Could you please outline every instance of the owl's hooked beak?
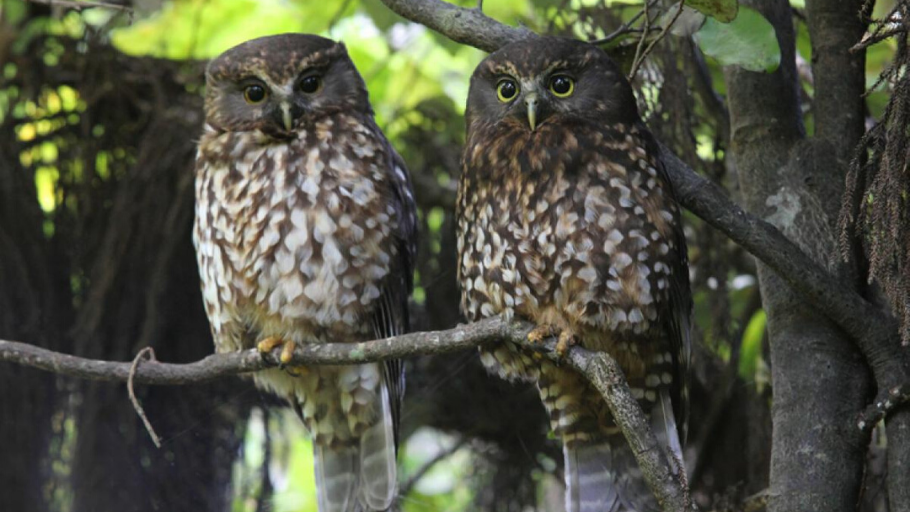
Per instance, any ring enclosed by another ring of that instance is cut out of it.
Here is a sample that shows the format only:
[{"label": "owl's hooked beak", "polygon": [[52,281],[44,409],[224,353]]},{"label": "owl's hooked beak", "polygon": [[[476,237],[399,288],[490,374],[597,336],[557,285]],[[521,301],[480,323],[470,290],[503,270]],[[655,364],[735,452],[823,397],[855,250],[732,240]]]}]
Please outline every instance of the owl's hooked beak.
[{"label": "owl's hooked beak", "polygon": [[291,99],[283,100],[272,106],[269,114],[272,125],[278,136],[284,137],[293,132],[297,120],[304,115],[305,111],[304,107],[296,103]]},{"label": "owl's hooked beak", "polygon": [[282,119],[285,129],[289,132],[293,129],[293,125],[294,119],[291,110],[291,105],[287,102],[281,102],[280,107],[282,115]]},{"label": "owl's hooked beak", "polygon": [[531,130],[534,131],[536,127],[537,123],[538,97],[537,92],[530,92],[524,98],[527,108],[527,116],[529,125]]}]

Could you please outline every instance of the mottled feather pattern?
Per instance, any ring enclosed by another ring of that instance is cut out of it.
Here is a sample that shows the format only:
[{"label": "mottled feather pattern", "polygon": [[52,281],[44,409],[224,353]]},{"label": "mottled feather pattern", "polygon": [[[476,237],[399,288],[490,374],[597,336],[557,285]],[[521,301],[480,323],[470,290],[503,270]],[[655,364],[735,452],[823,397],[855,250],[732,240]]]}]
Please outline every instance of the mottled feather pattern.
[{"label": "mottled feather pattern", "polygon": [[[195,234],[206,305],[219,353],[247,349],[263,337],[273,336],[301,343],[369,340],[375,331],[370,319],[398,257],[399,205],[395,203],[400,178],[387,170],[393,157],[383,138],[366,122],[352,115],[339,114],[322,120],[309,130],[300,130],[293,140],[271,145],[267,137],[256,132],[220,133],[208,128],[200,144],[197,189],[197,222]],[[301,402],[307,427],[318,436],[329,427],[317,425],[319,416],[347,415],[356,403],[370,403],[366,393],[375,393],[379,375],[377,370],[365,365],[361,375],[350,374],[351,369],[311,368],[312,378],[292,377],[277,369],[259,373],[256,380],[284,396],[295,394]],[[339,382],[340,398],[313,393],[323,378]],[[332,432],[345,438],[358,435],[370,418],[364,418],[346,432]],[[325,399],[319,403],[307,398],[315,395]],[[356,154],[360,160],[355,163],[347,157]]]}]

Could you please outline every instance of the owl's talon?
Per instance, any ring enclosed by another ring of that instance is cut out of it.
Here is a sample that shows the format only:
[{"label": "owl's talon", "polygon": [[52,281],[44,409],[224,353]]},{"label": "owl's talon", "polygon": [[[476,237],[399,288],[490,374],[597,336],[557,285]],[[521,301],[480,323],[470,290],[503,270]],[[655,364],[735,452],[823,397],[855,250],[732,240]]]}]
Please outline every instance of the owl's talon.
[{"label": "owl's talon", "polygon": [[264,355],[269,353],[276,347],[284,344],[284,340],[276,337],[267,337],[260,341],[257,345],[257,349],[260,353]]},{"label": "owl's talon", "polygon": [[536,344],[540,343],[549,338],[560,333],[560,331],[557,327],[547,324],[539,325],[534,328],[528,333],[527,338],[529,342]]},{"label": "owl's talon", "polygon": [[296,347],[296,343],[292,341],[287,341],[277,337],[266,337],[257,344],[257,350],[263,355],[269,354],[276,348],[281,346],[282,348],[279,358],[279,368],[284,368],[293,358],[293,354]]},{"label": "owl's talon", "polygon": [[279,359],[283,365],[289,364],[293,357],[294,351],[296,347],[296,343],[292,341],[288,341],[283,344],[281,355]]},{"label": "owl's talon", "polygon": [[563,360],[569,349],[577,343],[575,335],[571,332],[567,330],[563,330],[559,335],[555,350],[558,358]]}]

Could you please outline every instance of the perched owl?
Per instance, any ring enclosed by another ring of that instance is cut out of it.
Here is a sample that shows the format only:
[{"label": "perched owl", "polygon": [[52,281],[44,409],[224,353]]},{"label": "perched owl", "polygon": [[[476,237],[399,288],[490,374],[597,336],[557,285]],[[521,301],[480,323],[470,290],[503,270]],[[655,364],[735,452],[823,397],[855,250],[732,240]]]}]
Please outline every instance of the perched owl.
[{"label": "perched owl", "polygon": [[[466,113],[467,135],[458,200],[458,274],[463,314],[472,321],[498,314],[530,321],[539,326],[529,335],[534,340],[557,334],[559,351],[575,343],[593,351],[605,351],[617,360],[671,460],[681,460],[687,408],[686,378],[690,351],[688,327],[691,306],[685,245],[679,210],[659,158],[658,146],[639,118],[632,89],[615,64],[600,49],[580,41],[543,37],[511,44],[486,57],[472,75]],[[567,511],[659,510],[646,485],[632,453],[599,393],[578,373],[534,356],[507,342],[481,351],[481,360],[490,371],[506,379],[535,382],[554,431],[564,444]]]},{"label": "perched owl", "polygon": [[[375,123],[365,86],[342,44],[313,35],[289,34],[252,40],[229,50],[211,62],[206,70],[205,129],[199,144],[196,165],[196,214],[194,236],[205,304],[218,353],[259,347],[264,352],[282,344],[282,360],[288,362],[295,344],[362,341],[402,334],[408,328],[407,299],[411,289],[415,244],[415,208],[407,169]],[[399,360],[381,364],[270,369],[254,375],[255,383],[287,399],[313,437],[319,511],[388,510],[396,494],[396,441],[403,377]]]}]

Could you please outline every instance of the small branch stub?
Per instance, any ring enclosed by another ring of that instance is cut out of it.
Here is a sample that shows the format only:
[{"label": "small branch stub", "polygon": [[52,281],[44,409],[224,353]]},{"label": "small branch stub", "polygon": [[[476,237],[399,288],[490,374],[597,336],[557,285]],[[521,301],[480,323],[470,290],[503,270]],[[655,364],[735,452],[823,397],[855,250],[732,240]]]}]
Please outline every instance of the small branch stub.
[{"label": "small branch stub", "polygon": [[151,347],[146,347],[138,352],[131,365],[127,385],[129,397],[136,412],[142,420],[147,431],[156,447],[161,449],[161,441],[147,417],[134,391],[134,381],[136,372],[139,365],[146,357],[148,361],[156,361],[154,349]]}]

